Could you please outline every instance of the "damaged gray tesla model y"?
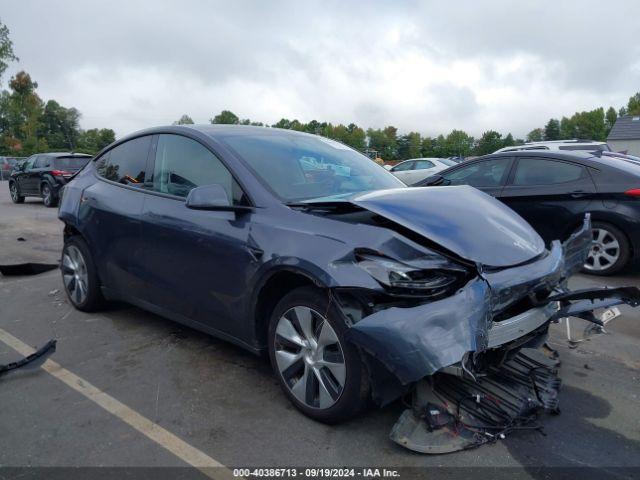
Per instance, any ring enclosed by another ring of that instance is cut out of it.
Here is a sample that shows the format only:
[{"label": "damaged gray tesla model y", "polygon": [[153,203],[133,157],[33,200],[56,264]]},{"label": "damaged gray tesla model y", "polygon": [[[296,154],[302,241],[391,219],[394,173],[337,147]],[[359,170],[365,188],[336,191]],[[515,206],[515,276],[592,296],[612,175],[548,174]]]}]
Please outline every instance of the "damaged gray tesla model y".
[{"label": "damaged gray tesla model y", "polygon": [[544,345],[550,323],[569,315],[600,323],[593,311],[622,303],[638,306],[640,293],[635,287],[568,291],[565,280],[582,266],[591,241],[589,218],[565,243],[554,242],[548,250],[540,237],[520,216],[493,198],[469,186],[408,189],[383,168],[343,144],[314,135],[268,128],[210,125],[161,127],[138,132],[105,148],[65,188],[58,215],[66,225],[61,274],[70,300],[79,310],[94,310],[106,299],[122,300],[233,342],[257,353],[267,353],[286,396],[306,415],[326,423],[349,419],[372,399],[380,406],[410,394],[414,402],[392,429],[391,438],[408,448],[434,454],[475,446],[512,429],[529,425],[537,411],[556,411],[559,382],[555,361],[545,354]]}]

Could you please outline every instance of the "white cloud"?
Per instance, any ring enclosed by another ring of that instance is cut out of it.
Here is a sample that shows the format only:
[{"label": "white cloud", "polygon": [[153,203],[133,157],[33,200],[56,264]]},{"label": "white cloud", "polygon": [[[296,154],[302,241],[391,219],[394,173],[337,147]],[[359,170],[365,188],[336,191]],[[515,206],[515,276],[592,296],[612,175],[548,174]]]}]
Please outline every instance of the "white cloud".
[{"label": "white cloud", "polygon": [[[429,2],[289,2],[123,1],[95,4],[80,1],[40,2],[25,0],[4,5],[1,20],[9,26],[20,61],[12,70],[24,68],[39,82],[41,96],[81,110],[83,127],[113,127],[120,136],[140,128],[172,122],[185,112],[202,123],[223,109],[230,109],[242,117],[272,123],[282,117],[325,120],[377,127],[388,125],[434,135],[459,127],[477,136],[489,128],[522,136],[550,118],[600,106],[621,106],[640,86],[640,46],[638,42],[640,5],[635,0],[604,3],[594,1],[513,3],[504,1],[435,3]],[[616,28],[605,28],[601,20],[609,19]]]}]

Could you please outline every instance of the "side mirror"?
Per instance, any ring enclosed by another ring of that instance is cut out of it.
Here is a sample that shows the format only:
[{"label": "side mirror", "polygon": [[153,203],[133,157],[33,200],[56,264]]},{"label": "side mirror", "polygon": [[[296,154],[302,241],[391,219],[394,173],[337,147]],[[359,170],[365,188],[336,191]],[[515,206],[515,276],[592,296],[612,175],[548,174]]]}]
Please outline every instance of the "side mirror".
[{"label": "side mirror", "polygon": [[392,165],[384,164],[386,165],[383,165],[384,168],[389,171],[393,168]]},{"label": "side mirror", "polygon": [[235,211],[244,211],[251,210],[251,207],[245,206],[234,206],[230,200],[224,187],[219,184],[214,184],[197,187],[192,189],[187,196],[186,201],[186,207],[191,209],[202,210]]}]

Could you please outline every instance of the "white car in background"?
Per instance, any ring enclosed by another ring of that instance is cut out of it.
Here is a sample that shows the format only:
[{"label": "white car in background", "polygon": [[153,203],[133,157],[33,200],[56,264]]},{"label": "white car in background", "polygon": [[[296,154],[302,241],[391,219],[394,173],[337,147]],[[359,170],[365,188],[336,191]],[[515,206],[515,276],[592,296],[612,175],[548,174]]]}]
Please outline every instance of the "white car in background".
[{"label": "white car in background", "polygon": [[395,176],[408,185],[412,185],[428,177],[457,164],[454,160],[438,158],[418,158],[406,160],[388,169]]},{"label": "white car in background", "polygon": [[606,151],[610,151],[611,150],[606,142],[587,140],[570,139],[566,140],[543,141],[533,142],[529,142],[519,145],[501,148],[493,153],[529,150],[551,150],[574,151],[585,151],[589,152]]}]

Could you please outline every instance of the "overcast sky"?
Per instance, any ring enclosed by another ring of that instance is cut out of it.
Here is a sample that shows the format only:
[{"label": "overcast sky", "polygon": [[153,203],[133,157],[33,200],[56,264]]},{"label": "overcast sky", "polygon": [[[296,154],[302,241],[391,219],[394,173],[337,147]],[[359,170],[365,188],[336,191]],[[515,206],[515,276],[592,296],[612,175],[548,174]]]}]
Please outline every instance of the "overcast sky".
[{"label": "overcast sky", "polygon": [[243,118],[273,123],[282,117],[358,124],[363,127],[393,125],[403,132],[413,130],[432,135],[460,128],[476,136],[489,128],[522,137],[534,127],[542,126],[548,119],[602,106],[621,107],[640,86],[640,1],[446,1],[438,2],[362,1],[226,1],[70,1],[2,0],[0,20],[8,26],[20,62],[12,65],[2,81],[5,86],[10,75],[23,68],[39,83],[39,95],[46,100],[52,98],[82,111],[81,127],[112,127],[119,136],[141,128],[170,123],[186,112],[199,124],[226,108]]}]

